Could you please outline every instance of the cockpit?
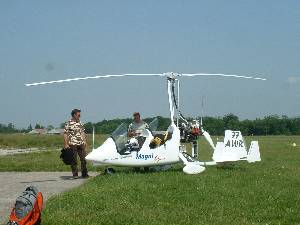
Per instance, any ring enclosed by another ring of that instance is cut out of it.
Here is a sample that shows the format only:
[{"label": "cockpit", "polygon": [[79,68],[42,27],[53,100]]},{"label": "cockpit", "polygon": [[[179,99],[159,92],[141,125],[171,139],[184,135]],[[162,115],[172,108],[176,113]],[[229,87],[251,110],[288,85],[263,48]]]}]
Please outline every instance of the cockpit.
[{"label": "cockpit", "polygon": [[128,125],[127,123],[123,123],[117,127],[117,128],[111,135],[111,137],[114,141],[118,152],[122,155],[130,154],[131,151],[139,151],[143,146],[146,139],[150,134],[153,136],[157,133],[158,123],[158,119],[156,118],[149,123],[149,130],[147,129],[143,131],[140,135],[134,138],[132,138],[128,137]]}]

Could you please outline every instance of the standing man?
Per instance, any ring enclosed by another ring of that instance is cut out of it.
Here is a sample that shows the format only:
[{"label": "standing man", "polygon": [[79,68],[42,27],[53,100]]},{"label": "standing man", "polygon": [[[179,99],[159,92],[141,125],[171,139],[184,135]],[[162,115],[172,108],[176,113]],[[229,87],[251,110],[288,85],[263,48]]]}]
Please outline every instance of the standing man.
[{"label": "standing man", "polygon": [[80,159],[81,163],[81,170],[82,174],[81,174],[83,178],[87,178],[89,177],[86,165],[86,159],[85,161],[86,151],[86,144],[87,146],[85,131],[84,133],[84,128],[81,122],[80,123],[81,110],[77,109],[73,109],[71,113],[72,118],[65,124],[64,133],[64,145],[65,149],[69,149],[74,152],[75,160],[74,164],[71,167],[73,175],[73,178],[78,178],[77,156],[78,155]]}]

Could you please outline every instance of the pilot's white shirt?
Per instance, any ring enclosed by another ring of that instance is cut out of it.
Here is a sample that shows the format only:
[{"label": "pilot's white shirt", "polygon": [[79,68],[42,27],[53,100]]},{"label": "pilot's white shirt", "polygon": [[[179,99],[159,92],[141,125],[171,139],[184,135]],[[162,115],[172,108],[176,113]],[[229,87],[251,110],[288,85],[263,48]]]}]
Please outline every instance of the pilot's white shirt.
[{"label": "pilot's white shirt", "polygon": [[149,125],[146,122],[142,121],[138,123],[137,124],[134,120],[129,126],[128,131],[133,132],[133,131],[139,133],[140,133],[146,129],[149,129]]}]

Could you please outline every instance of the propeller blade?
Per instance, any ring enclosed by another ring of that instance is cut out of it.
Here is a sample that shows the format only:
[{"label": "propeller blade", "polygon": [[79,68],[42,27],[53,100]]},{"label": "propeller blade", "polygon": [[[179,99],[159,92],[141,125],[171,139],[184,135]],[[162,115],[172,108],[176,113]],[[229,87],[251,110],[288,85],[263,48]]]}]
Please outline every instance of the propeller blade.
[{"label": "propeller blade", "polygon": [[76,81],[92,79],[106,78],[117,77],[134,76],[164,76],[164,74],[114,74],[116,75],[110,74],[111,75],[107,75],[89,76],[87,77],[71,78],[59,80],[49,81],[42,82],[30,83],[24,85],[28,87],[30,86],[34,86],[41,85],[51,84],[67,82]]},{"label": "propeller blade", "polygon": [[264,81],[268,79],[264,78],[257,77],[247,76],[236,75],[230,74],[217,74],[201,73],[195,73],[193,74],[180,74],[180,76],[192,77],[197,76],[214,76],[227,77],[244,78],[249,79],[264,80]]}]

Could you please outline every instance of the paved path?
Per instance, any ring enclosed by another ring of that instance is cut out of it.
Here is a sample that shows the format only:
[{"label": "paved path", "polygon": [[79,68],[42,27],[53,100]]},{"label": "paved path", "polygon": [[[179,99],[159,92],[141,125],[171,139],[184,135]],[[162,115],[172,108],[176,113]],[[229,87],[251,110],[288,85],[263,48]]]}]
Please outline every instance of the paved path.
[{"label": "paved path", "polygon": [[46,151],[50,151],[46,149],[32,148],[21,148],[19,149],[0,149],[0,156],[13,155],[17,154],[32,153]]},{"label": "paved path", "polygon": [[[22,191],[24,191],[27,186],[31,185],[35,185],[43,194],[45,200],[52,196],[67,190],[78,186],[84,183],[87,179],[79,179],[73,180],[69,172],[0,172],[0,224],[7,222],[10,212],[15,200]],[[96,176],[96,173],[89,172],[90,176]]]}]

